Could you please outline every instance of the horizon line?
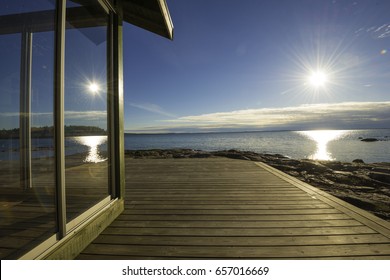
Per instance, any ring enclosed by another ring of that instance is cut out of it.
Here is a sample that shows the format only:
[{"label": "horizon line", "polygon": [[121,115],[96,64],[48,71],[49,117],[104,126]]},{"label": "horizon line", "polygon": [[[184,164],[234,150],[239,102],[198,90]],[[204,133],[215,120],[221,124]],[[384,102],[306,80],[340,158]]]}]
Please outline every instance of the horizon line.
[{"label": "horizon line", "polygon": [[362,127],[360,128],[325,128],[309,129],[305,128],[299,129],[278,129],[256,130],[245,130],[235,131],[231,130],[227,131],[203,131],[181,132],[133,132],[125,131],[124,134],[139,135],[156,135],[181,134],[211,134],[234,133],[247,133],[270,132],[284,132],[307,131],[336,131],[334,130],[341,131],[348,131],[371,130],[383,130],[390,129],[390,127],[370,128],[366,127]]}]

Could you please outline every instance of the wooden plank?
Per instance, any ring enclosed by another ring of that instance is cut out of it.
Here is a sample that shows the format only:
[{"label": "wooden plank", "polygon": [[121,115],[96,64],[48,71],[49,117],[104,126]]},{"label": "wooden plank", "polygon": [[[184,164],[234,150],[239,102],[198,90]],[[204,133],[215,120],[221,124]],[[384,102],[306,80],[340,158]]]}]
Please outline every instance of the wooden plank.
[{"label": "wooden plank", "polygon": [[276,200],[284,200],[299,199],[301,198],[306,199],[309,195],[298,193],[300,194],[278,193],[264,193],[264,194],[256,192],[213,192],[207,193],[199,192],[188,192],[184,191],[170,192],[154,192],[130,193],[132,199],[139,199],[146,198],[153,199],[157,198],[161,199],[170,198],[168,199],[177,198],[184,198],[188,197],[195,198],[206,198],[217,199],[228,198],[250,199],[267,200],[271,199]]},{"label": "wooden plank", "polygon": [[250,201],[254,202],[256,201],[259,203],[282,203],[282,201],[291,204],[291,201],[296,200],[300,200],[301,202],[305,201],[306,203],[315,199],[308,196],[294,197],[296,198],[288,197],[273,197],[251,196],[225,196],[221,195],[221,196],[216,195],[212,196],[193,196],[189,195],[177,196],[171,197],[173,196],[167,196],[163,197],[159,196],[146,196],[141,197],[137,197],[133,196],[129,197],[131,200],[130,202],[135,200],[140,201],[161,201],[161,200],[169,202],[170,201],[178,201],[187,200],[198,201],[202,201],[206,199],[216,201],[224,201],[229,200],[240,201],[244,204],[246,201]]},{"label": "wooden plank", "polygon": [[[82,253],[76,257],[76,260],[129,260],[127,259],[136,260],[143,260],[152,259],[152,258],[135,256],[126,256],[112,255],[92,254],[87,254],[83,252],[84,253]],[[155,259],[161,259],[159,258],[154,258]]]},{"label": "wooden plank", "polygon": [[384,244],[388,243],[388,239],[382,235],[378,234],[344,235],[318,236],[280,236],[276,237],[272,236],[260,237],[230,237],[222,236],[218,237],[198,236],[148,236],[144,235],[138,236],[131,236],[114,234],[110,235],[106,234],[102,234],[93,242],[96,244],[112,244],[135,245],[148,245],[171,246],[236,246],[240,247],[249,246],[289,246],[293,245],[297,246],[310,245],[361,244]]},{"label": "wooden plank", "polygon": [[136,190],[129,191],[128,194],[132,196],[143,195],[170,195],[174,194],[175,195],[190,194],[194,195],[198,194],[207,195],[213,194],[236,195],[243,195],[250,194],[248,195],[258,194],[262,196],[303,196],[301,195],[307,196],[307,194],[301,191],[296,191],[274,190],[276,189],[270,190],[247,190],[243,188],[239,190],[219,188],[202,190],[197,188],[185,189],[182,188],[178,189],[171,188],[167,189],[166,187],[161,189]]},{"label": "wooden plank", "polygon": [[270,220],[256,221],[211,221],[207,220],[199,221],[147,221],[149,220],[141,221],[117,220],[113,222],[112,226],[123,227],[138,227],[143,228],[147,227],[184,228],[287,228],[296,227],[301,228],[324,227],[331,227],[358,226],[363,224],[353,219],[348,220],[336,220],[292,221],[274,221]]},{"label": "wooden plank", "polygon": [[274,205],[264,204],[207,204],[170,204],[166,203],[162,204],[147,204],[133,203],[126,208],[129,210],[125,210],[124,214],[132,214],[132,209],[155,210],[159,209],[160,210],[164,209],[169,210],[189,210],[193,209],[200,210],[281,210],[304,209],[328,209],[332,208],[328,205],[323,203],[317,204],[293,204],[295,205],[287,204],[278,204]]},{"label": "wooden plank", "polygon": [[5,248],[1,248],[0,253],[0,259],[2,260],[6,259],[7,256],[11,254],[14,250],[13,249]]},{"label": "wooden plank", "polygon": [[237,214],[235,215],[181,215],[174,214],[168,215],[164,214],[154,215],[145,215],[127,214],[123,214],[117,218],[117,221],[303,221],[318,220],[316,221],[325,220],[350,220],[350,217],[344,214],[311,214],[291,215],[287,214],[283,215],[250,215],[246,214],[242,215]]},{"label": "wooden plank", "polygon": [[[237,183],[230,183],[213,182],[215,183],[204,182],[200,185],[184,183],[185,182],[163,182],[159,181],[154,183],[149,180],[147,182],[143,181],[136,183],[134,181],[127,183],[128,191],[137,190],[143,190],[147,191],[149,190],[172,189],[174,190],[179,188],[184,189],[200,189],[198,190],[218,189],[237,190]],[[253,190],[265,190],[292,191],[301,191],[287,183],[279,184],[273,184],[269,182],[265,184],[260,184],[262,183],[257,181],[255,182],[249,182],[244,185],[242,185],[240,189]]]},{"label": "wooden plank", "polygon": [[298,258],[296,259],[303,260],[390,260],[390,255],[379,255],[381,256],[375,255],[362,255],[360,256],[350,256],[326,257],[320,257],[302,258]]},{"label": "wooden plank", "polygon": [[[282,260],[390,260],[390,255],[384,255],[380,256],[376,255],[370,255],[366,256],[348,256],[326,257],[312,257],[308,258],[300,257],[292,257],[288,258],[286,257],[280,258],[282,257],[274,258],[266,258],[269,260],[275,260],[273,259]],[[161,257],[143,256],[125,255],[127,256],[114,255],[90,254],[81,253],[76,259],[79,260],[130,260],[128,259],[135,260],[161,260]],[[198,258],[190,257],[180,257],[175,256],[171,257],[164,257],[164,259],[173,260],[200,260],[198,259],[207,260],[211,260],[216,259],[211,257],[196,257]],[[260,258],[250,258],[242,257],[241,260],[258,259]],[[218,258],[221,259],[231,259],[229,258]]]},{"label": "wooden plank", "polygon": [[[151,210],[145,209],[132,209],[130,213],[127,209],[124,214],[133,213],[131,214],[150,215],[162,214],[167,215],[202,215],[219,215],[223,214],[230,215],[240,214],[255,215],[282,215],[286,213],[286,210],[272,209],[253,210],[245,209],[241,209],[239,210],[235,209],[231,210],[219,209],[215,210],[205,209],[184,209],[180,210],[160,209],[155,209]],[[288,214],[297,214],[295,215],[304,214],[310,215],[313,214],[338,214],[343,213],[333,208],[329,208],[327,209],[292,209],[288,210]]]},{"label": "wooden plank", "polygon": [[26,245],[31,242],[30,238],[23,237],[7,236],[8,237],[4,237],[0,238],[0,247],[3,251],[4,247],[6,249],[17,249]]},{"label": "wooden plank", "polygon": [[279,200],[280,201],[274,200],[261,201],[255,200],[211,200],[207,199],[199,200],[176,200],[172,201],[168,200],[149,200],[145,199],[141,200],[133,200],[132,197],[127,197],[128,207],[126,208],[131,208],[136,205],[170,205],[174,204],[181,205],[214,205],[218,204],[231,205],[283,205],[287,206],[290,205],[326,205],[330,208],[335,208],[318,200],[289,200],[291,201]]},{"label": "wooden plank", "polygon": [[133,235],[167,236],[228,236],[232,237],[237,236],[251,237],[252,236],[256,237],[269,236],[296,236],[319,235],[331,235],[354,234],[367,234],[376,233],[375,231],[365,226],[328,227],[310,228],[283,228],[283,231],[279,228],[255,228],[257,229],[249,228],[164,228],[166,227],[158,228],[155,227],[151,228],[142,228],[120,227],[115,226],[115,224],[111,224],[104,232],[104,234],[119,234],[132,236]]},{"label": "wooden plank", "polygon": [[85,249],[84,253],[97,253],[107,255],[115,254],[116,255],[129,255],[165,257],[197,257],[201,258],[205,257],[222,258],[264,258],[302,257],[333,257],[351,256],[374,255],[390,255],[390,244],[365,244],[343,245],[339,244],[335,245],[307,246],[280,246],[242,247],[238,246],[230,247],[208,246],[153,246],[113,244],[97,244],[93,243]]}]

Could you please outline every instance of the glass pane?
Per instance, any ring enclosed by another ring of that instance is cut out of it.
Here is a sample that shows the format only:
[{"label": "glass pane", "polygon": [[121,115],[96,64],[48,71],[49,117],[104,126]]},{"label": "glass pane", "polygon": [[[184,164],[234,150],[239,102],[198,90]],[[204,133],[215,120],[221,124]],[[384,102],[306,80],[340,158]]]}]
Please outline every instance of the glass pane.
[{"label": "glass pane", "polygon": [[[53,94],[54,32],[49,30],[54,25],[54,6],[51,1],[23,1],[9,0],[2,4],[2,11],[0,17],[8,16],[9,27],[0,29],[0,94],[1,98],[0,107],[0,253],[0,259],[15,259],[55,233],[56,228],[54,176],[53,141]],[[26,23],[22,20],[31,12],[39,13],[39,19],[45,21],[45,25],[34,25],[34,18]],[[32,30],[34,32],[21,34],[22,29]]]},{"label": "glass pane", "polygon": [[68,222],[76,217],[89,208],[109,195],[108,184],[107,123],[107,30],[108,16],[96,1],[76,2],[85,4],[85,6],[74,5],[73,1],[67,1],[67,21],[65,59],[65,138],[66,170],[65,176],[66,186],[67,220]]},{"label": "glass pane", "polygon": [[0,15],[18,14],[22,14],[34,12],[40,12],[46,10],[53,10],[54,5],[55,1],[53,0],[33,0],[35,1],[29,0],[2,0],[1,3]]}]

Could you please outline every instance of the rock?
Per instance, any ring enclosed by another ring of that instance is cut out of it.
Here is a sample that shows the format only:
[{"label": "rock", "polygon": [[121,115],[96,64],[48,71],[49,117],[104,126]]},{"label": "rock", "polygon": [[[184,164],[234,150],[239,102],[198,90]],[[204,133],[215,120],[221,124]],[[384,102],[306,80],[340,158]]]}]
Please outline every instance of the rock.
[{"label": "rock", "polygon": [[207,158],[211,156],[209,153],[196,153],[188,156],[190,157],[188,158]]},{"label": "rock", "polygon": [[360,141],[367,142],[373,142],[380,141],[376,138],[363,138],[365,139],[361,139]]},{"label": "rock", "polygon": [[186,155],[179,153],[175,153],[174,155],[173,153],[173,158],[186,158]]},{"label": "rock", "polygon": [[289,172],[287,173],[294,172],[294,174],[298,174],[299,176],[299,172],[298,172],[296,167],[291,165],[285,165],[281,164],[269,163],[271,166],[284,172]]},{"label": "rock", "polygon": [[366,175],[372,179],[389,184],[390,184],[390,174],[386,173],[378,172],[370,172]]},{"label": "rock", "polygon": [[351,162],[355,163],[359,163],[364,164],[364,161],[361,159],[355,159]]},{"label": "rock", "polygon": [[307,171],[313,174],[321,174],[327,172],[332,172],[331,169],[325,166],[318,162],[310,160],[301,160],[300,164],[298,164],[297,169],[303,171]]},{"label": "rock", "polygon": [[282,159],[280,162],[285,165],[294,166],[295,166],[301,163],[301,161],[293,159]]},{"label": "rock", "polygon": [[249,160],[249,158],[245,156],[241,153],[239,151],[233,150],[227,150],[229,151],[224,151],[214,152],[213,155],[218,156],[220,156],[235,159],[245,160]]}]

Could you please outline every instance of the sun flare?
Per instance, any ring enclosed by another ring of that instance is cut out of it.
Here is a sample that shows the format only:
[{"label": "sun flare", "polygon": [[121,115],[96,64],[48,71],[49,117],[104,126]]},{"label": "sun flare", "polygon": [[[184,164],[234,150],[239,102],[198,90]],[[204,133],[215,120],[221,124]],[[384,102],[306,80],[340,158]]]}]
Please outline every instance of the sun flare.
[{"label": "sun flare", "polygon": [[336,140],[341,138],[349,132],[345,130],[312,130],[310,131],[299,131],[298,133],[316,142],[317,149],[316,149],[315,153],[309,156],[309,159],[318,160],[336,160],[329,151],[327,146],[330,141]]},{"label": "sun flare", "polygon": [[316,88],[322,87],[325,86],[326,82],[328,81],[328,77],[326,73],[322,71],[318,71],[311,73],[311,75],[309,77],[309,81],[310,85]]},{"label": "sun flare", "polygon": [[88,89],[91,93],[95,94],[99,92],[100,88],[98,84],[94,82],[91,82],[90,84],[89,82]]}]

